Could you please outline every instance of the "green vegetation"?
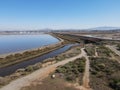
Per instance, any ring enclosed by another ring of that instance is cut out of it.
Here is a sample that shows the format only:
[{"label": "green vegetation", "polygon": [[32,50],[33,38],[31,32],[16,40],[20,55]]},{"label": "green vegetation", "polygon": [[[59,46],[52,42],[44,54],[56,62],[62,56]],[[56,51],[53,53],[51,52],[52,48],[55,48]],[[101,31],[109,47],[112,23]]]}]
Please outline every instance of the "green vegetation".
[{"label": "green vegetation", "polygon": [[87,45],[86,47],[85,45],[85,50],[88,56],[94,56],[95,54],[95,46],[93,45]]},{"label": "green vegetation", "polygon": [[120,90],[120,72],[119,72],[117,73],[116,73],[111,76],[109,85],[115,90]]},{"label": "green vegetation", "polygon": [[78,46],[74,47],[64,53],[61,54],[55,57],[55,59],[57,62],[63,60],[67,58],[73,57],[81,53],[80,47],[76,47]]},{"label": "green vegetation", "polygon": [[120,44],[117,45],[118,50],[120,50]]},{"label": "green vegetation", "polygon": [[97,48],[98,56],[105,57],[111,57],[111,53],[113,53],[110,49],[104,46],[100,46]]},{"label": "green vegetation", "polygon": [[82,82],[81,83],[83,74],[85,67],[85,58],[79,58],[75,60],[76,61],[70,62],[68,63],[63,66],[58,67],[58,68],[55,72],[55,73],[59,73],[62,74],[60,73],[64,74],[64,78],[68,81],[76,82],[76,80],[79,80],[80,85]]},{"label": "green vegetation", "polygon": [[101,57],[103,58],[98,57],[100,58],[96,58],[92,57],[90,59],[90,64],[91,68],[90,73],[91,71],[91,75],[90,79],[91,77],[91,81],[90,83],[91,87],[95,90],[114,90],[112,89],[116,90],[120,90],[120,70],[119,72],[120,68],[120,64],[116,61],[111,59],[105,58]]}]

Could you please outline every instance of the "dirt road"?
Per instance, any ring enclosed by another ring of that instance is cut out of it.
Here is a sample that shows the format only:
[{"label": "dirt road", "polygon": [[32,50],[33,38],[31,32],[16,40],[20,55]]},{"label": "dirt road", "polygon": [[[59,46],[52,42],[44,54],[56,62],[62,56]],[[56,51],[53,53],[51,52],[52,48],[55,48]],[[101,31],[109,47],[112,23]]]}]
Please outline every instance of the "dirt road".
[{"label": "dirt road", "polygon": [[49,74],[49,73],[53,72],[56,68],[57,67],[61,65],[63,65],[71,61],[73,61],[77,59],[77,58],[81,58],[81,57],[85,56],[85,53],[83,49],[85,48],[82,48],[81,50],[81,54],[78,55],[74,57],[67,59],[64,60],[55,64],[47,66],[48,67],[42,68],[34,72],[33,73],[21,78],[19,78],[11,82],[9,82],[11,83],[1,88],[0,90],[19,90],[23,87],[28,86],[33,82],[36,80],[39,80],[37,79],[41,80],[48,76]]}]

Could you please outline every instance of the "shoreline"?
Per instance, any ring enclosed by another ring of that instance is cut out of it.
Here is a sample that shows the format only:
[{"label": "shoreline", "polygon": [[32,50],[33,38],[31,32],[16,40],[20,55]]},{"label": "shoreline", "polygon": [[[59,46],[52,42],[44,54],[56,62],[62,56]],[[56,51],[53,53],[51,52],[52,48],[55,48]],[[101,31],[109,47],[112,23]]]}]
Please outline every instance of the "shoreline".
[{"label": "shoreline", "polygon": [[5,58],[6,56],[18,54],[23,54],[23,53],[28,51],[28,52],[40,49],[41,50],[45,48],[50,48],[48,47],[56,46],[58,44],[63,44],[61,43],[65,41],[64,40],[54,35],[50,34],[47,35],[50,35],[59,40],[57,43],[55,43],[47,45],[42,46],[37,48],[33,48],[25,50],[24,50],[13,52],[8,53],[4,54],[0,54],[0,58]]},{"label": "shoreline", "polygon": [[[65,41],[61,39],[60,38],[58,42],[53,44],[47,45],[44,46],[39,48],[35,48],[28,50],[21,51],[12,53],[1,55],[0,56],[1,59],[0,62],[1,60],[0,65],[1,63],[0,68],[2,68],[7,67],[11,65],[17,64],[17,63],[29,60],[40,56],[48,53],[62,47],[65,45],[64,42]],[[13,59],[11,63],[11,59],[7,59],[7,61],[4,60],[5,58],[11,56],[11,55],[15,56],[17,54],[25,55],[23,54],[27,52],[32,53],[33,52],[33,54],[31,54],[28,56],[22,57],[24,58],[19,59],[19,57],[14,59],[14,61]],[[36,51],[41,51],[43,52],[39,52],[35,54],[34,53],[34,52],[38,52]],[[56,38],[55,35],[54,37]]]}]

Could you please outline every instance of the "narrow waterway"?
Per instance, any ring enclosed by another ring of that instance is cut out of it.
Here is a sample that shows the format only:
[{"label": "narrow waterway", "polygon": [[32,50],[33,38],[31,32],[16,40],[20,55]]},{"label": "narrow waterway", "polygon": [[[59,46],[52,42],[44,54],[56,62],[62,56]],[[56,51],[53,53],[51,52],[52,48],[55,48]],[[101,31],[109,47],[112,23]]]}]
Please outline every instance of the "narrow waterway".
[{"label": "narrow waterway", "polygon": [[6,76],[11,74],[15,72],[17,69],[24,68],[30,65],[33,65],[46,59],[49,58],[53,57],[64,52],[69,49],[69,48],[73,46],[73,44],[68,44],[70,45],[67,45],[59,49],[53,51],[46,54],[33,59],[21,62],[17,64],[2,68],[0,68],[0,76]]}]

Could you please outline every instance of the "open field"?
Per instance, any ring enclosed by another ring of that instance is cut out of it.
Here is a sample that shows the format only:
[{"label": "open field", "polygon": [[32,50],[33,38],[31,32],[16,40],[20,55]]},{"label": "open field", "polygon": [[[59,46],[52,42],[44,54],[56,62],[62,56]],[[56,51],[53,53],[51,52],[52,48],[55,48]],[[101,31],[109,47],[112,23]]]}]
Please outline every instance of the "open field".
[{"label": "open field", "polygon": [[[37,84],[33,84],[29,87],[30,86],[22,88],[21,90],[50,90],[48,89],[55,90],[78,90],[80,89],[76,89],[74,86],[70,85],[71,84],[67,82],[63,79],[60,78],[52,79],[50,76],[46,78],[42,81],[41,82],[37,82]],[[38,83],[39,83],[39,84],[38,85]]]}]

